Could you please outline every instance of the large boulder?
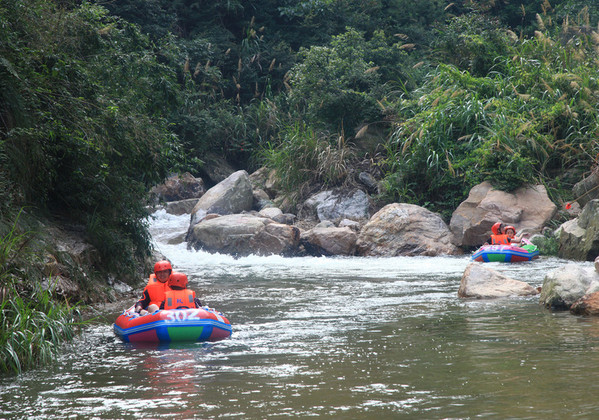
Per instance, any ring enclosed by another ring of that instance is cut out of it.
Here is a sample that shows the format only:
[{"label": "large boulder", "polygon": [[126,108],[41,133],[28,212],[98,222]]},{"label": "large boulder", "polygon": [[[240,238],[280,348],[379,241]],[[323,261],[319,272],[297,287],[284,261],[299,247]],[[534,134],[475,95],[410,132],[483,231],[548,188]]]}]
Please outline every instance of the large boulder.
[{"label": "large boulder", "polygon": [[458,296],[464,298],[475,298],[479,299],[486,298],[495,298],[513,296],[526,296],[535,295],[539,293],[537,289],[527,283],[510,278],[494,270],[479,263],[473,262],[468,265],[462,277],[458,292]]},{"label": "large boulder", "polygon": [[467,199],[459,205],[453,214],[450,223],[450,228],[458,246],[478,246],[485,242],[491,233],[491,226],[498,221],[513,225],[519,230],[526,230],[532,233],[538,232],[551,220],[558,207],[550,200],[543,185],[532,186],[518,189],[513,194],[494,189],[489,182],[484,182],[472,188]]},{"label": "large boulder", "polygon": [[592,261],[599,255],[599,200],[595,199],[588,202],[578,217],[564,223],[557,229],[556,233],[559,237],[559,246],[558,255],[563,258],[575,260]]},{"label": "large boulder", "polygon": [[304,207],[308,212],[310,217],[315,217],[320,221],[330,220],[331,221],[338,221],[342,219],[347,219],[359,221],[362,220],[367,220],[370,216],[369,210],[370,206],[370,201],[368,195],[361,190],[357,189],[350,192],[337,192],[330,190],[321,192],[312,196],[304,203]]},{"label": "large boulder", "polygon": [[350,227],[317,227],[301,233],[301,241],[307,251],[311,254],[320,256],[321,255],[331,256],[332,255],[342,255],[349,256],[354,255],[356,249],[357,235]]},{"label": "large boulder", "polygon": [[195,198],[194,199],[190,199],[170,202],[166,203],[165,209],[168,214],[179,215],[190,214],[197,203],[199,199]]},{"label": "large boulder", "polygon": [[152,193],[156,195],[158,199],[167,202],[184,200],[189,199],[196,199],[202,196],[206,191],[203,180],[200,178],[196,178],[186,171],[185,173],[171,176],[162,184],[156,186],[152,189]]},{"label": "large boulder", "polygon": [[190,232],[194,226],[205,218],[207,214],[212,213],[222,215],[235,214],[251,210],[253,203],[253,192],[248,173],[243,170],[234,173],[207,191],[198,201],[192,210],[190,224]]},{"label": "large boulder", "polygon": [[235,170],[221,155],[209,152],[202,156],[203,164],[200,169],[201,175],[207,182],[210,187],[221,182],[235,172]]},{"label": "large boulder", "polygon": [[269,169],[265,167],[261,167],[250,175],[250,180],[255,190],[258,189],[264,190],[268,195],[270,199],[271,199],[277,196],[279,192],[279,188],[277,185],[278,181],[279,181],[276,175],[276,171]]},{"label": "large boulder", "polygon": [[410,256],[423,255],[421,256],[454,255],[459,254],[460,250],[453,244],[453,236],[447,226],[439,215],[419,206],[403,203],[393,203],[387,205],[377,212],[363,228],[359,234],[357,244],[357,254],[365,256],[397,256],[401,255]]},{"label": "large boulder", "polygon": [[546,307],[558,310],[568,310],[574,302],[586,295],[599,291],[599,274],[595,271],[594,267],[585,267],[573,263],[563,266],[548,273],[545,277],[540,297],[540,303]]},{"label": "large boulder", "polygon": [[188,238],[188,246],[198,249],[202,249],[211,252],[219,252],[237,256],[278,254],[283,255],[292,255],[297,252],[300,239],[300,233],[298,228],[283,224],[275,223],[269,218],[248,214],[232,214],[222,216],[207,218],[193,227]]},{"label": "large boulder", "polygon": [[594,169],[591,174],[574,185],[573,190],[574,196],[578,197],[577,201],[582,208],[590,201],[594,199],[599,199],[599,170]]}]

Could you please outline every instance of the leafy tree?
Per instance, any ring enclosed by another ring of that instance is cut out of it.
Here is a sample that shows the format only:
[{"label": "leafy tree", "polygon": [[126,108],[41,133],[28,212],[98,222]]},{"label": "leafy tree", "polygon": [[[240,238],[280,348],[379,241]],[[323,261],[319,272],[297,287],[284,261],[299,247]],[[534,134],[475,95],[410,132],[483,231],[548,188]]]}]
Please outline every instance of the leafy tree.
[{"label": "leafy tree", "polygon": [[6,164],[1,174],[14,188],[19,205],[30,203],[87,223],[89,237],[107,257],[133,266],[132,254],[123,251],[131,250],[140,255],[149,249],[147,230],[144,225],[144,200],[150,186],[162,180],[168,171],[170,158],[176,158],[178,141],[168,130],[167,122],[162,116],[163,111],[176,104],[178,95],[172,70],[160,64],[148,40],[135,26],[108,16],[104,8],[86,3],[71,9],[61,7],[50,1],[40,0],[29,1],[12,0],[3,2],[0,18],[3,23],[0,35],[0,85],[7,88],[2,90],[0,138]]},{"label": "leafy tree", "polygon": [[[349,29],[344,34],[334,37],[329,47],[314,47],[300,52],[300,62],[289,73],[291,89],[289,97],[290,104],[296,111],[305,115],[312,124],[323,124],[323,128],[335,131],[342,131],[352,136],[360,123],[376,121],[382,119],[382,110],[376,100],[385,96],[386,91],[380,80],[379,69],[381,68],[368,58],[382,59],[381,44],[385,42],[384,33],[378,33],[370,43],[357,30]],[[391,74],[393,65],[401,66],[401,59],[407,56],[398,42],[384,49],[387,53],[384,64],[386,73]]]},{"label": "leafy tree", "polygon": [[497,66],[502,63],[501,58],[506,56],[517,39],[516,34],[507,30],[499,24],[498,20],[493,20],[482,14],[475,12],[459,16],[451,20],[447,25],[439,27],[437,37],[432,43],[436,59],[442,63],[454,65],[461,69],[468,70],[472,75],[485,76],[492,70],[497,71]]}]

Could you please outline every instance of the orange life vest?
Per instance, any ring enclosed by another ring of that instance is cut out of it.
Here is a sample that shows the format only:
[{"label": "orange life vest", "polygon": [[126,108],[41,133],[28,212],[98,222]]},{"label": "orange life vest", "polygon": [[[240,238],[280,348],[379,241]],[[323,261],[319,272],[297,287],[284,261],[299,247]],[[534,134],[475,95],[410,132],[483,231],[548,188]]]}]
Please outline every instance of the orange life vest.
[{"label": "orange life vest", "polygon": [[189,289],[184,289],[182,290],[170,290],[165,293],[164,309],[189,308],[187,309],[195,308],[195,292]]},{"label": "orange life vest", "polygon": [[158,281],[155,275],[151,274],[147,285],[145,289],[147,291],[150,298],[150,303],[147,305],[156,304],[158,307],[165,298],[165,292],[171,290],[169,286],[168,287],[168,282],[162,283]]},{"label": "orange life vest", "polygon": [[502,235],[491,235],[492,243],[494,245],[509,245],[510,243],[508,236],[509,235],[504,234]]}]

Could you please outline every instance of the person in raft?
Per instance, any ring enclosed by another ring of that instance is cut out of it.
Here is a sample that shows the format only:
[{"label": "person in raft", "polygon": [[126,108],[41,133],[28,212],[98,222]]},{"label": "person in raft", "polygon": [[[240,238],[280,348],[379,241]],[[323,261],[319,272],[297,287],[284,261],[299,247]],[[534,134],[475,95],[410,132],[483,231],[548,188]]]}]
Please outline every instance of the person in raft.
[{"label": "person in raft", "polygon": [[166,291],[171,290],[167,282],[172,272],[172,267],[170,262],[166,260],[162,260],[155,263],[154,268],[154,273],[150,275],[149,280],[142,293],[142,297],[135,305],[135,311],[141,315],[144,315],[148,313],[153,313],[159,309],[159,305],[164,301]]},{"label": "person in raft", "polygon": [[505,233],[497,235],[491,235],[491,243],[494,245],[520,245],[522,241],[522,235],[516,236],[516,229],[512,226],[505,226],[503,230]]},{"label": "person in raft", "polygon": [[506,234],[505,233],[505,225],[501,222],[496,222],[491,228],[492,234],[485,242],[483,245],[487,245],[496,244],[493,239],[498,236]]},{"label": "person in raft", "polygon": [[511,245],[515,245],[522,246],[523,234],[516,236],[516,229],[512,226],[507,226],[505,229],[506,234]]},{"label": "person in raft", "polygon": [[160,305],[160,309],[189,309],[202,307],[200,300],[195,297],[195,293],[193,290],[187,289],[188,279],[184,273],[174,272],[169,276],[168,283],[170,290],[165,292],[165,299]]}]

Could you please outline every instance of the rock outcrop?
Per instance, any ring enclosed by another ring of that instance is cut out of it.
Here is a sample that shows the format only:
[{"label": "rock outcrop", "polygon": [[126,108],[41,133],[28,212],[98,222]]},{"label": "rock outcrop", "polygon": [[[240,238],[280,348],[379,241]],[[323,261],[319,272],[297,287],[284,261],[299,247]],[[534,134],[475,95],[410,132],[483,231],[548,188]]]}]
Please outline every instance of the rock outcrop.
[{"label": "rock outcrop", "polygon": [[537,289],[525,282],[512,279],[490,268],[486,267],[479,263],[473,262],[468,265],[462,277],[458,292],[458,296],[464,298],[475,298],[479,299],[488,298],[494,298],[514,296],[528,296],[535,295],[539,293]]},{"label": "rock outcrop", "polygon": [[237,256],[278,254],[283,255],[291,255],[297,252],[300,240],[300,232],[298,228],[289,225],[277,223],[268,218],[249,214],[233,214],[221,216],[208,217],[192,227],[188,245],[197,249],[201,249],[211,252],[225,253]]},{"label": "rock outcrop", "polygon": [[557,206],[549,199],[545,187],[540,185],[517,189],[514,193],[508,193],[494,189],[490,183],[484,182],[472,188],[467,199],[454,211],[450,223],[450,228],[458,246],[479,246],[491,235],[491,226],[498,221],[515,226],[518,231],[525,230],[532,232],[540,232],[556,212]]},{"label": "rock outcrop", "polygon": [[194,226],[205,218],[207,214],[212,213],[224,215],[240,213],[244,211],[248,211],[252,209],[254,197],[251,183],[247,172],[243,170],[234,173],[207,191],[198,201],[192,210],[190,224],[190,232]]},{"label": "rock outcrop", "polygon": [[570,308],[570,313],[577,315],[591,316],[595,316],[599,315],[599,292],[595,292],[584,296],[573,303]]},{"label": "rock outcrop", "polygon": [[439,215],[419,206],[402,203],[392,203],[379,210],[362,229],[359,234],[357,244],[357,254],[364,256],[418,256],[455,255],[461,252],[453,243],[453,236],[448,228]]},{"label": "rock outcrop", "polygon": [[308,253],[312,255],[323,255],[327,256],[336,255],[340,255],[349,256],[354,255],[356,249],[357,235],[350,227],[317,227],[301,233],[301,241]]},{"label": "rock outcrop", "polygon": [[368,220],[370,216],[369,210],[370,202],[368,195],[361,190],[357,189],[347,194],[338,193],[330,190],[324,191],[312,196],[305,202],[304,207],[308,211],[309,215],[316,218],[320,221],[328,220],[337,222],[342,219],[358,220]]},{"label": "rock outcrop", "polygon": [[557,229],[556,233],[559,237],[559,246],[558,255],[563,258],[575,260],[592,261],[599,255],[599,200],[595,199],[588,202],[578,217],[568,221],[563,224]]},{"label": "rock outcrop", "polygon": [[572,305],[579,299],[586,295],[599,291],[599,273],[595,272],[594,267],[587,267],[572,263],[563,266],[550,272],[545,277],[540,297],[540,303],[546,307],[557,310],[569,310]]},{"label": "rock outcrop", "polygon": [[591,174],[574,185],[573,190],[572,188],[575,197],[578,197],[577,201],[579,205],[583,208],[589,202],[594,199],[599,199],[599,170],[594,169]]},{"label": "rock outcrop", "polygon": [[204,183],[202,179],[193,177],[189,172],[184,172],[186,173],[171,176],[163,183],[154,187],[151,192],[161,201],[171,202],[189,199],[200,198],[206,191]]}]

